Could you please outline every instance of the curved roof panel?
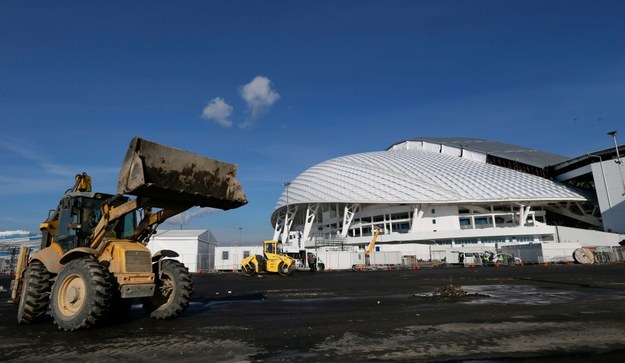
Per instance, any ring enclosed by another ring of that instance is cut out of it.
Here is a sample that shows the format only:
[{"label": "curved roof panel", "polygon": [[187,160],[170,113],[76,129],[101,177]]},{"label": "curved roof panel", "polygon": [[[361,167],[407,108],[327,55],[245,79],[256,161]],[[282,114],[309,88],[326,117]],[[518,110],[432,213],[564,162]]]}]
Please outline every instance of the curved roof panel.
[{"label": "curved roof panel", "polygon": [[427,142],[451,146],[468,150],[476,151],[488,155],[495,156],[500,158],[519,162],[541,168],[552,165],[557,164],[569,159],[568,157],[521,146],[503,143],[496,141],[473,138],[465,138],[457,137],[455,138],[429,138],[413,139],[400,142],[390,146],[389,149],[401,144],[412,141],[415,142]]},{"label": "curved roof panel", "polygon": [[[295,178],[288,187],[288,203],[427,203],[434,204],[462,202],[536,201],[586,201],[586,197],[577,191],[566,186],[547,179],[497,166],[450,155],[420,150],[389,150],[349,155],[329,160],[313,166]],[[276,209],[287,204],[286,189],[277,202]]]}]

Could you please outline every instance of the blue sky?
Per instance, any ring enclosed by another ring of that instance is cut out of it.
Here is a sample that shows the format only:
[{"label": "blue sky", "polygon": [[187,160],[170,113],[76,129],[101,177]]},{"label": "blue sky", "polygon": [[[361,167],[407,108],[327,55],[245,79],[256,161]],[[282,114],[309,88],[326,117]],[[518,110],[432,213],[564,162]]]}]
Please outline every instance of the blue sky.
[{"label": "blue sky", "polygon": [[269,218],[286,182],[323,160],[352,153],[381,150],[398,141],[418,137],[478,137],[526,146],[568,156],[576,156],[612,146],[608,131],[619,130],[618,138],[625,139],[625,2],[621,1],[313,1],[1,1],[0,11],[0,229],[36,229],[73,181],[75,173],[85,171],[92,175],[95,190],[114,193],[117,175],[128,142],[134,135],[237,164],[250,204],[236,210],[214,213],[188,212],[182,228],[210,228],[221,242],[243,241],[253,243],[272,237]]}]

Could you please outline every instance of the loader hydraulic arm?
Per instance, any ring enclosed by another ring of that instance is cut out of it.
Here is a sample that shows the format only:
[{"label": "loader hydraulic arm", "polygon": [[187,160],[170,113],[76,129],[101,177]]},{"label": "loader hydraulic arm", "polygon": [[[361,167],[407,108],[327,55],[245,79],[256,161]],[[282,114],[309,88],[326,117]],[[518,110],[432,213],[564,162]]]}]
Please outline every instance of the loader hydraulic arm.
[{"label": "loader hydraulic arm", "polygon": [[146,214],[142,220],[137,226],[134,231],[133,236],[133,240],[137,241],[142,242],[148,238],[154,232],[152,227],[159,224],[163,222],[167,219],[183,212],[189,208],[189,206],[177,206],[159,210],[158,212],[152,213],[150,212],[150,208],[146,208]]},{"label": "loader hydraulic arm", "polygon": [[132,199],[116,207],[111,206],[108,202],[102,205],[102,216],[91,235],[90,242],[90,248],[101,252],[104,246],[102,243],[103,239],[110,234],[115,227],[118,220],[125,215],[135,211],[140,207],[136,199]]},{"label": "loader hydraulic arm", "polygon": [[[90,248],[100,252],[105,248],[102,242],[106,236],[109,236],[112,231],[116,226],[118,220],[129,213],[132,213],[142,208],[146,211],[145,217],[143,219],[134,230],[132,240],[142,241],[150,235],[152,226],[163,222],[169,218],[183,212],[192,206],[186,205],[174,205],[151,214],[150,199],[145,198],[136,198],[128,201],[118,206],[111,206],[110,203],[104,203],[102,207],[102,217],[92,232]],[[111,199],[116,199],[117,196]]]}]

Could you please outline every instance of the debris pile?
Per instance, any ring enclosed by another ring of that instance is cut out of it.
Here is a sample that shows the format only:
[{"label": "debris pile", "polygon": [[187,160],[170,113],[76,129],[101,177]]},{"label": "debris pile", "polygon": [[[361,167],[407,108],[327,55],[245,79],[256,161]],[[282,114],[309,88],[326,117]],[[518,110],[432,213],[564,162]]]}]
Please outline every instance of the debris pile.
[{"label": "debris pile", "polygon": [[441,287],[437,290],[431,294],[424,296],[428,299],[458,299],[470,297],[484,297],[488,295],[485,295],[476,293],[472,294],[467,293],[461,286],[457,286],[452,284]]}]

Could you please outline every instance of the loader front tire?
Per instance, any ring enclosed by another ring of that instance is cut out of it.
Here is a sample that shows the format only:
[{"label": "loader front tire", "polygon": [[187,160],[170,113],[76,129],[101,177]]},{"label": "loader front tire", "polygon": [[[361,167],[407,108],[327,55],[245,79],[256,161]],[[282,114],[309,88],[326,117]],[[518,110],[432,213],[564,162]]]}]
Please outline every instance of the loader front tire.
[{"label": "loader front tire", "polygon": [[33,260],[27,268],[24,274],[18,310],[18,314],[17,318],[19,324],[27,324],[35,321],[43,317],[47,309],[50,295],[51,284],[50,279],[51,276],[41,261]]},{"label": "loader front tire", "polygon": [[111,276],[107,268],[101,265],[92,257],[88,256],[73,260],[66,264],[57,277],[52,289],[51,304],[52,315],[58,328],[67,331],[87,328],[97,323],[109,309],[112,297]]},{"label": "loader front tire", "polygon": [[[179,316],[189,305],[192,293],[192,283],[191,276],[187,268],[181,263],[176,260],[170,259],[165,259],[155,264],[155,272],[157,276],[156,287],[154,296],[142,299],[143,303],[143,308],[150,317],[156,319],[169,319]],[[160,262],[160,271],[158,271],[158,266]]]}]

